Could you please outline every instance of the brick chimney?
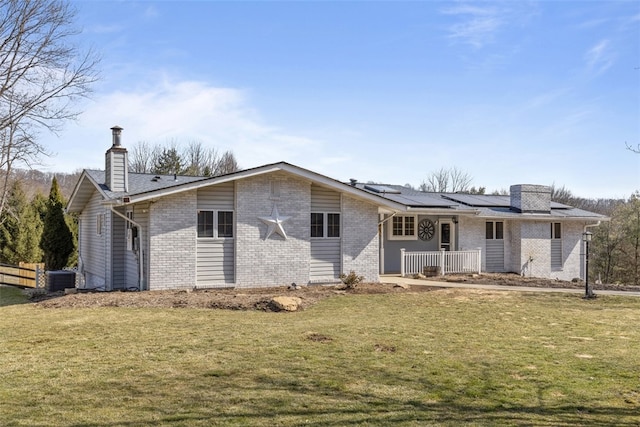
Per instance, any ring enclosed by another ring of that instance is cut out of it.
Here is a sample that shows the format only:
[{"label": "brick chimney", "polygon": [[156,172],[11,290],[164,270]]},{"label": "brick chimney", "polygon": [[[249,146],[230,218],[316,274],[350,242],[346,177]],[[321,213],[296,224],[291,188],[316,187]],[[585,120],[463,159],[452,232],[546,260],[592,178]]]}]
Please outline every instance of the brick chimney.
[{"label": "brick chimney", "polygon": [[551,191],[550,187],[541,185],[520,184],[510,186],[510,201],[511,209],[523,213],[549,213],[551,209]]},{"label": "brick chimney", "polygon": [[121,146],[121,136],[122,128],[118,126],[111,127],[112,133],[112,145],[105,155],[105,185],[113,192],[128,192],[128,157],[127,150]]}]

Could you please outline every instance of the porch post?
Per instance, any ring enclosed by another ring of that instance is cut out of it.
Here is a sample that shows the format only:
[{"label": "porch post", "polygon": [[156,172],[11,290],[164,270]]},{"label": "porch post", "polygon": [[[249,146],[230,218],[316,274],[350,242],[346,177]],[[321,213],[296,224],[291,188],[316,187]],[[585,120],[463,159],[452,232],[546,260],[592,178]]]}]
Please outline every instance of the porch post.
[{"label": "porch post", "polygon": [[442,249],[441,247],[440,252],[441,250],[440,259],[440,264],[441,270],[440,268],[440,273],[443,277],[445,274],[445,249]]},{"label": "porch post", "polygon": [[481,274],[481,250],[482,249],[478,248],[477,253],[477,266],[478,274]]},{"label": "porch post", "polygon": [[405,275],[405,248],[402,248],[400,249],[401,253],[401,262],[400,266],[401,270],[401,277],[404,277]]}]

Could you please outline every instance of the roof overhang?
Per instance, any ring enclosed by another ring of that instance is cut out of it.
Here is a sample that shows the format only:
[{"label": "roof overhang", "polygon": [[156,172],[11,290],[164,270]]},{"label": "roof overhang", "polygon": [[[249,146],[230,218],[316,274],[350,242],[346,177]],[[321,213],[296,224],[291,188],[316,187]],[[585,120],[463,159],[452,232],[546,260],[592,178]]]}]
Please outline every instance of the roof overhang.
[{"label": "roof overhang", "polygon": [[103,199],[108,199],[108,198],[100,186],[85,170],[80,176],[75,186],[66,208],[66,213],[80,213],[82,211],[93,195],[94,191],[96,191],[101,195]]},{"label": "roof overhang", "polygon": [[[154,200],[158,198],[211,186],[276,172],[285,172],[318,185],[326,187],[378,206],[379,212],[384,213],[390,213],[407,210],[406,206],[389,200],[317,173],[287,163],[281,162],[210,178],[162,189],[136,194],[123,195],[115,199],[105,200],[105,203],[118,205],[131,204]],[[128,197],[128,203],[123,199]]]}]

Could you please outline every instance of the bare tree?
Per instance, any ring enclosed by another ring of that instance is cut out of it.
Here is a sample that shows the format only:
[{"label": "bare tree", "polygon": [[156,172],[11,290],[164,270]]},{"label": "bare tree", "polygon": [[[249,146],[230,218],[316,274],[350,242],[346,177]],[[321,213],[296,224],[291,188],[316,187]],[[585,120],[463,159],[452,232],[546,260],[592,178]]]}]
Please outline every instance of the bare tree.
[{"label": "bare tree", "polygon": [[555,202],[570,205],[575,205],[574,201],[577,199],[567,187],[563,185],[558,187],[554,182],[550,187],[551,195],[551,200]]},{"label": "bare tree", "polygon": [[177,140],[173,139],[164,144],[158,144],[152,145],[144,141],[139,142],[132,147],[129,159],[129,171],[136,173],[175,173],[192,176],[216,176],[239,171],[239,166],[232,151],[226,151],[220,156],[217,149],[210,147],[205,147],[202,142],[196,140],[192,141],[182,150]]},{"label": "bare tree", "polygon": [[129,156],[129,171],[136,173],[150,173],[153,165],[155,161],[156,153],[149,143],[145,141],[140,141],[132,147]]},{"label": "bare tree", "polygon": [[67,2],[60,0],[0,0],[0,167],[2,182],[0,186],[0,214],[4,205],[8,188],[8,180],[12,169],[18,162],[29,167],[37,162],[40,156],[47,154],[36,138],[39,128],[56,133],[67,120],[74,118],[81,112],[74,108],[74,101],[90,94],[90,86],[98,79],[97,70],[98,59],[92,52],[82,53],[71,41],[79,32],[72,26],[76,13]]},{"label": "bare tree", "polygon": [[239,167],[234,155],[231,151],[226,151],[219,159],[215,168],[212,175],[215,176],[222,175],[235,172],[241,169]]},{"label": "bare tree", "polygon": [[637,145],[637,147],[634,147],[630,144],[626,142],[625,141],[626,148],[631,151],[635,153],[640,154],[640,144]]},{"label": "bare tree", "polygon": [[455,167],[447,169],[443,167],[437,171],[430,173],[425,181],[422,182],[419,187],[420,191],[435,192],[466,192],[470,191],[473,178],[467,173]]},{"label": "bare tree", "polygon": [[207,148],[199,141],[191,141],[187,146],[183,153],[183,160],[185,165],[186,165],[184,173],[187,175],[198,176],[203,176],[212,175],[211,171],[214,171],[219,161],[218,151],[214,148]]}]

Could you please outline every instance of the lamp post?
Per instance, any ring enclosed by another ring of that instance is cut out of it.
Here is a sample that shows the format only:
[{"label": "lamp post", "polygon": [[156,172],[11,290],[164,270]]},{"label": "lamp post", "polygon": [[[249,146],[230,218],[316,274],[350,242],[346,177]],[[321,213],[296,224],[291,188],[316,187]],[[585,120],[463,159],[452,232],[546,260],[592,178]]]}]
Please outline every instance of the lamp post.
[{"label": "lamp post", "polygon": [[585,294],[584,298],[587,299],[595,298],[596,296],[589,287],[589,244],[592,239],[592,233],[587,231],[583,233],[582,238],[585,243]]}]

